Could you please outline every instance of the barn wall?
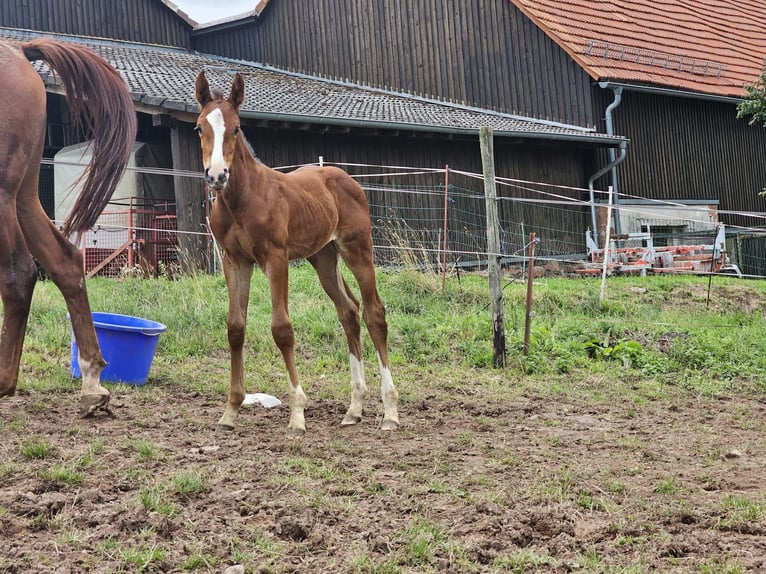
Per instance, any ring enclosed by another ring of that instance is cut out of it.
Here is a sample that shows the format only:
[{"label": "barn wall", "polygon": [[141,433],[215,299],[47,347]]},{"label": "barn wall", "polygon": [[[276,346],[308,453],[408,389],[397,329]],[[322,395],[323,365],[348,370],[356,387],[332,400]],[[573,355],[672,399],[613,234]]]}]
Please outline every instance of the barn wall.
[{"label": "barn wall", "polygon": [[1,0],[0,5],[0,26],[74,35],[97,37],[186,48],[191,48],[190,34],[191,26],[161,2],[154,0]]},{"label": "barn wall", "polygon": [[[619,192],[632,196],[665,200],[698,199],[718,199],[722,211],[766,212],[766,199],[758,195],[766,184],[766,130],[736,118],[736,106],[732,104],[632,92],[623,92],[622,104],[614,111],[615,130],[631,140],[626,160],[619,168]],[[762,219],[722,213],[721,220],[730,225],[762,226],[766,224]]]},{"label": "barn wall", "polygon": [[225,27],[198,31],[193,34],[195,50],[260,62],[307,73],[343,79],[378,87],[510,113],[584,126],[594,126],[589,76],[562,50],[507,0],[361,0],[318,0],[307,2],[272,0],[258,20],[239,28]]},{"label": "barn wall", "polygon": [[[260,160],[272,167],[290,166],[317,162],[320,155],[326,163],[367,164],[373,167],[346,167],[352,175],[371,173],[388,173],[378,166],[402,166],[443,169],[447,164],[452,172],[461,171],[482,174],[479,139],[457,139],[394,137],[378,135],[332,134],[244,126],[245,133]],[[581,188],[588,175],[583,169],[593,150],[571,146],[503,143],[498,140],[495,144],[495,165],[497,177]],[[589,210],[530,202],[500,201],[500,214],[504,229],[518,244],[520,229],[525,234],[535,230],[545,241],[544,248],[560,253],[585,253],[584,233],[588,226]],[[476,248],[486,251],[486,221],[483,182],[479,179],[453,176],[449,180],[455,188],[451,206],[462,209],[466,194],[475,196],[476,200],[466,202],[476,210],[471,216],[464,212],[460,226],[477,231],[472,239]],[[372,217],[418,217],[420,211],[428,209],[440,211],[443,205],[443,197],[368,191],[372,204],[385,205],[384,214],[372,209]],[[551,190],[561,196],[585,199],[581,191],[523,184],[511,186],[498,185],[498,196],[510,198],[550,199]],[[417,190],[424,185],[439,186],[443,182],[441,174],[428,179],[420,175],[410,177],[392,176],[359,181],[373,181],[378,184]],[[410,220],[411,225],[418,227],[417,220]]]}]

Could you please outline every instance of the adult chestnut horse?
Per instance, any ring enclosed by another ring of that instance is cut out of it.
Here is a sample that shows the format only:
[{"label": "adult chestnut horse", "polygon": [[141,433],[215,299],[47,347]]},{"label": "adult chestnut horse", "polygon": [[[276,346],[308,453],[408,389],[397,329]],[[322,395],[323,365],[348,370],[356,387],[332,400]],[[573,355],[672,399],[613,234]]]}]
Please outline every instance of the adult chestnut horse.
[{"label": "adult chestnut horse", "polygon": [[227,324],[231,358],[231,377],[227,403],[218,427],[232,429],[245,395],[243,377],[243,348],[251,277],[255,263],[263,270],[269,280],[272,308],[271,329],[274,340],[283,357],[289,378],[290,419],[288,429],[289,435],[300,436],[305,432],[304,409],[307,401],[295,367],[293,329],[288,313],[288,269],[290,259],[306,258],[315,268],[322,286],[334,304],[345,333],[350,354],[351,392],[350,404],[341,425],[360,423],[366,389],[360,332],[359,303],[339,271],[339,258],[343,259],[358,283],[362,298],[363,317],[375,347],[381,375],[381,391],[384,413],[381,429],[398,429],[397,394],[388,362],[385,310],[377,291],[373,257],[369,209],[364,191],[347,173],[335,167],[304,167],[287,174],[269,168],[254,157],[240,127],[239,109],[244,100],[244,80],[236,73],[227,99],[218,91],[212,92],[203,71],[196,79],[196,98],[201,107],[195,128],[200,137],[206,183],[216,195],[210,223],[213,234],[223,250],[223,264],[229,298]]},{"label": "adult chestnut horse", "polygon": [[[65,298],[79,350],[79,363],[83,374],[80,415],[86,416],[109,404],[109,391],[100,385],[100,374],[105,365],[95,333],[84,281],[82,253],[66,238],[73,233],[79,234],[91,228],[111,196],[127,162],[136,131],[136,117],[129,91],[118,73],[103,59],[82,46],[45,39],[37,39],[24,43],[0,43],[0,68],[4,73],[0,85],[0,250],[0,293],[3,305],[3,319],[0,334],[0,397],[14,394],[17,385],[20,359],[37,272],[33,256],[39,261]],[[47,216],[38,199],[38,178],[46,131],[46,90],[40,77],[28,61],[43,60],[56,71],[64,86],[76,133],[82,128],[91,133],[93,154],[81,192],[60,233]]]}]

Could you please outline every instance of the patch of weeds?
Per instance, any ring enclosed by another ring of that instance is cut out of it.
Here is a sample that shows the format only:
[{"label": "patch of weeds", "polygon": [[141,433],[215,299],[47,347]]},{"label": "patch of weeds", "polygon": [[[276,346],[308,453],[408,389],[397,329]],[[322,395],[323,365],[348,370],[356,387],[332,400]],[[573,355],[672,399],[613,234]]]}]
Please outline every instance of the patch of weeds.
[{"label": "patch of weeds", "polygon": [[299,456],[294,456],[283,463],[283,467],[288,473],[300,475],[313,480],[337,480],[348,477],[347,473],[339,469],[330,461]]},{"label": "patch of weeds", "polygon": [[559,471],[556,477],[544,481],[533,487],[533,493],[541,500],[552,500],[561,503],[568,500],[572,490],[574,476],[570,469],[565,468]]},{"label": "patch of weeds", "polygon": [[400,574],[401,570],[394,558],[388,558],[382,561],[378,561],[366,555],[353,560],[350,565],[354,574]]},{"label": "patch of weeds", "polygon": [[162,451],[155,443],[148,439],[142,438],[130,438],[127,442],[127,447],[137,453],[140,459],[144,460],[148,460],[162,457],[163,453]]},{"label": "patch of weeds", "polygon": [[217,557],[198,554],[192,554],[186,558],[181,565],[181,569],[185,571],[201,570],[203,569],[210,570],[217,565],[218,561]]},{"label": "patch of weeds", "polygon": [[596,572],[601,571],[601,560],[596,550],[592,548],[584,550],[584,553],[578,555],[575,559],[574,563],[577,568],[587,572]]},{"label": "patch of weeds", "polygon": [[745,496],[739,495],[728,495],[722,500],[723,517],[720,523],[723,526],[729,528],[736,528],[748,524],[760,521],[766,513],[766,504],[763,502],[754,502]]},{"label": "patch of weeds", "polygon": [[577,503],[579,507],[589,511],[606,512],[607,508],[602,499],[591,494],[583,492],[578,494],[577,499]]},{"label": "patch of weeds", "polygon": [[86,533],[80,530],[74,529],[63,529],[60,534],[60,539],[62,543],[73,548],[81,548],[87,537]]},{"label": "patch of weeds", "polygon": [[728,559],[723,561],[715,560],[706,561],[701,564],[699,570],[699,574],[744,574],[745,570],[743,566],[734,561]]},{"label": "patch of weeds", "polygon": [[654,492],[660,494],[664,494],[668,495],[677,494],[681,488],[674,476],[669,478],[658,481],[654,488]]},{"label": "patch of weeds", "polygon": [[458,433],[456,437],[455,442],[459,445],[468,447],[473,444],[474,436],[473,432],[469,431],[463,431]]},{"label": "patch of weeds", "polygon": [[103,451],[104,445],[103,440],[99,439],[96,439],[90,443],[86,452],[78,458],[75,464],[81,468],[86,468],[92,464],[95,457]]},{"label": "patch of weeds", "polygon": [[532,550],[520,549],[507,556],[498,556],[493,563],[494,568],[504,572],[509,572],[515,574],[523,574],[529,571],[534,571],[539,568],[545,566],[555,566],[556,562],[553,558],[547,555],[540,555]]},{"label": "patch of weeds", "polygon": [[617,480],[612,479],[608,479],[604,481],[603,486],[604,491],[611,494],[620,494],[625,493],[626,489],[625,485],[621,482]]},{"label": "patch of weeds", "polygon": [[11,476],[18,472],[19,469],[14,465],[9,463],[0,463],[0,483],[7,484]]},{"label": "patch of weeds", "polygon": [[517,453],[507,448],[502,454],[499,460],[499,463],[504,466],[517,467],[521,466],[522,462]]},{"label": "patch of weeds", "polygon": [[171,517],[175,515],[178,511],[177,507],[169,498],[166,488],[161,485],[156,484],[149,487],[142,487],[139,492],[139,497],[141,502],[145,509],[151,512],[156,512]]},{"label": "patch of weeds", "polygon": [[48,443],[36,437],[24,441],[21,446],[21,452],[24,458],[31,460],[36,459],[44,459],[51,455],[54,449],[54,447]]},{"label": "patch of weeds", "polygon": [[428,491],[437,494],[448,494],[460,498],[464,498],[468,496],[468,492],[464,490],[439,480],[433,479],[428,484]]},{"label": "patch of weeds", "polygon": [[261,532],[257,530],[253,532],[250,542],[246,542],[235,536],[230,543],[230,553],[232,562],[239,564],[261,562],[265,560],[272,562],[281,555],[282,550],[278,543]]},{"label": "patch of weeds", "polygon": [[75,486],[84,483],[85,476],[83,472],[65,466],[61,464],[57,464],[47,469],[43,469],[38,472],[38,478],[43,481],[56,484],[63,484],[69,486]]},{"label": "patch of weeds", "polygon": [[404,558],[406,565],[414,567],[432,567],[437,556],[445,555],[458,560],[466,558],[464,550],[458,546],[449,533],[448,529],[432,522],[427,518],[420,518],[410,527],[404,535],[403,546]]},{"label": "patch of weeds", "polygon": [[168,491],[174,494],[188,496],[202,492],[207,489],[207,484],[202,472],[198,470],[188,470],[179,472],[171,478],[167,487]]},{"label": "patch of weeds", "polygon": [[118,552],[118,558],[123,564],[134,566],[138,572],[144,572],[154,565],[163,561],[166,554],[166,550],[160,547],[142,542],[138,546],[126,548]]}]

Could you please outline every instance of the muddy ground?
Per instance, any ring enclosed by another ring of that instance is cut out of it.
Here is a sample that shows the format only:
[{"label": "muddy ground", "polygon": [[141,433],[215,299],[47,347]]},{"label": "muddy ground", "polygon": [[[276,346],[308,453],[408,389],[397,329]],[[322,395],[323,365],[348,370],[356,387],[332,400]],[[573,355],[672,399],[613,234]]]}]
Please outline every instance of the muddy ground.
[{"label": "muddy ground", "polygon": [[[580,392],[543,396],[527,390],[498,402],[485,402],[481,386],[440,380],[441,393],[401,403],[401,430],[386,434],[377,430],[382,411],[372,395],[362,424],[348,429],[339,426],[346,404],[309,395],[306,437],[297,442],[286,437],[287,408],[247,407],[233,433],[214,430],[224,404],[220,393],[190,393],[174,387],[114,387],[113,416],[76,419],[76,394],[42,394],[26,391],[0,401],[0,572],[226,572],[242,572],[754,572],[766,572],[766,404],[763,397],[713,399],[681,394],[671,400],[598,400],[599,381],[589,381]],[[480,384],[514,385],[496,376]]]}]

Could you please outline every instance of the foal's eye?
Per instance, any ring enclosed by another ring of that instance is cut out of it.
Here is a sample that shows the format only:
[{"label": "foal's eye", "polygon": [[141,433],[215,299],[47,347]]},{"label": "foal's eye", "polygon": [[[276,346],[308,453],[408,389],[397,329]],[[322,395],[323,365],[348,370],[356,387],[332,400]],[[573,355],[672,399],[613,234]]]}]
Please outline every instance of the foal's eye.
[{"label": "foal's eye", "polygon": [[194,128],[195,133],[199,136],[203,135],[202,134],[202,128],[198,125],[197,124]]},{"label": "foal's eye", "polygon": [[235,137],[239,134],[240,130],[240,126],[236,126],[233,130],[233,136]]}]

